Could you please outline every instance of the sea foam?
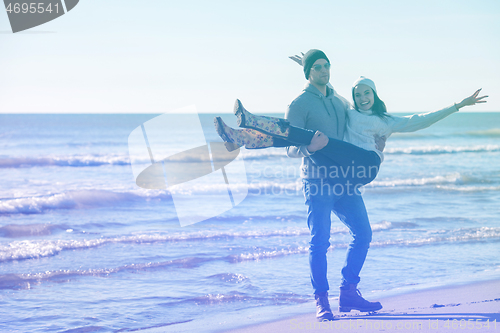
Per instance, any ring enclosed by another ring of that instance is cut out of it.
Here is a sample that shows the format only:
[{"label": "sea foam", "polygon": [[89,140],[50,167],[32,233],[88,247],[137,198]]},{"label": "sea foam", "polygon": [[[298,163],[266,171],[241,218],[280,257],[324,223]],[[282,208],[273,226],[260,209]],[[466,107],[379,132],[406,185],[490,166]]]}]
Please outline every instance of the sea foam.
[{"label": "sea foam", "polygon": [[118,155],[74,155],[72,156],[50,156],[28,157],[21,156],[19,157],[12,157],[4,156],[0,157],[0,168],[18,168],[41,167],[51,166],[68,167],[93,167],[105,165],[130,165],[130,161],[128,156]]},{"label": "sea foam", "polygon": [[467,153],[477,153],[492,152],[496,152],[500,151],[500,145],[491,144],[487,145],[461,146],[443,146],[439,145],[429,146],[403,147],[387,148],[384,150],[384,154],[402,154],[423,155],[444,154]]}]

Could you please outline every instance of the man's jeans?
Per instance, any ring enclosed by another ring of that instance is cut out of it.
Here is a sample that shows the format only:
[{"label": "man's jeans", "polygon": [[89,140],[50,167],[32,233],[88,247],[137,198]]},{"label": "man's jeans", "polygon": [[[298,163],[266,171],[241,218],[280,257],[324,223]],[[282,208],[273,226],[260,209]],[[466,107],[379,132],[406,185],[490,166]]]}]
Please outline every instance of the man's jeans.
[{"label": "man's jeans", "polygon": [[327,276],[327,250],[330,246],[331,212],[333,211],[338,217],[349,229],[352,236],[352,240],[348,247],[345,262],[341,272],[342,276],[341,288],[351,284],[357,284],[360,280],[359,275],[365,260],[372,237],[372,232],[363,200],[359,191],[353,189],[349,192],[339,184],[327,179],[303,179],[303,188],[308,210],[307,220],[311,235],[309,258],[312,284],[315,294],[328,291],[329,287]]}]

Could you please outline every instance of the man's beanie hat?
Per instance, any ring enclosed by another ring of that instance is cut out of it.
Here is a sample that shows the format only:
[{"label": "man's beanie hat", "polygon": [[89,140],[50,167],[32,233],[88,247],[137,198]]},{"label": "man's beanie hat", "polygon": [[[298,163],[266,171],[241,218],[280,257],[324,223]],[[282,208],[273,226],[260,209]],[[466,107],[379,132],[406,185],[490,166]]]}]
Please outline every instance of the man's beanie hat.
[{"label": "man's beanie hat", "polygon": [[311,70],[313,64],[319,59],[325,59],[329,64],[330,62],[328,58],[325,54],[325,53],[319,50],[315,49],[310,49],[304,56],[302,60],[303,65],[303,69],[305,74],[306,79],[309,79],[310,70]]}]

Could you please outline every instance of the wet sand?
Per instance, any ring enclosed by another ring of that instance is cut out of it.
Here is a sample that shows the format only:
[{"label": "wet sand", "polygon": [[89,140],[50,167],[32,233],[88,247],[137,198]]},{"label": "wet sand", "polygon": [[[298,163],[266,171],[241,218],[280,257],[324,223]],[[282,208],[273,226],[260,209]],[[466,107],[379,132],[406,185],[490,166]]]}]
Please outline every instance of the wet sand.
[{"label": "wet sand", "polygon": [[343,332],[476,332],[500,332],[500,281],[490,281],[458,286],[436,288],[380,299],[384,308],[378,312],[369,314],[352,311],[348,313],[338,313],[338,299],[330,297],[330,303],[337,320],[321,323],[317,322],[315,316],[315,305],[311,302],[311,313],[293,317],[288,317],[284,314],[282,319],[267,323],[249,326],[224,332],[230,333],[305,332],[324,332],[328,331]]}]

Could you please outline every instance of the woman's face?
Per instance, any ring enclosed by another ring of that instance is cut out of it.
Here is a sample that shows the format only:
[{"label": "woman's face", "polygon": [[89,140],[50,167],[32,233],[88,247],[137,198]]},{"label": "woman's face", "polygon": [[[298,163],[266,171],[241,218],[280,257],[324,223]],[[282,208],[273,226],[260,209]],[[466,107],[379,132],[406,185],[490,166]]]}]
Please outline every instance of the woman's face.
[{"label": "woman's face", "polygon": [[366,111],[371,109],[374,103],[374,94],[372,89],[368,86],[363,84],[358,84],[354,89],[354,99],[357,106],[360,110]]}]

